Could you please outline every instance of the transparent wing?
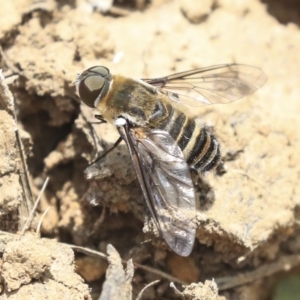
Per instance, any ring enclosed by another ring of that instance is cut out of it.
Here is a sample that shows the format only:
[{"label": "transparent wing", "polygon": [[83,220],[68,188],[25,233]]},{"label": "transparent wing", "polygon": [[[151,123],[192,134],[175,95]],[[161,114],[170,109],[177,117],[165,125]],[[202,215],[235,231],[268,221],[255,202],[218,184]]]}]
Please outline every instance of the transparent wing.
[{"label": "transparent wing", "polygon": [[118,130],[127,143],[141,187],[150,211],[154,220],[166,242],[174,252],[182,256],[188,256],[192,250],[195,238],[195,227],[193,223],[196,214],[194,189],[190,174],[189,168],[185,160],[182,152],[168,133],[163,131],[138,128],[126,130],[126,126]]},{"label": "transparent wing", "polygon": [[258,68],[252,66],[240,64],[224,64],[209,67],[196,69],[171,75],[164,77],[153,79],[142,79],[143,81],[156,87],[163,93],[167,95],[171,101],[180,102],[192,106],[201,106],[209,104],[226,103],[234,101],[252,93],[258,89],[266,82],[267,78],[265,74]]}]

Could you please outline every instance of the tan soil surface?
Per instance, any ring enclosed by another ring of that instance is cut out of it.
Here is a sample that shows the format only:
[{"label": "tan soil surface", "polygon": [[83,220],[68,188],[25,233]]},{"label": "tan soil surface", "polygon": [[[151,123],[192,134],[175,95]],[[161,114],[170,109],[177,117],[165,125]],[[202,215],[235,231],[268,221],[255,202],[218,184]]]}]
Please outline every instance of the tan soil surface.
[{"label": "tan soil surface", "polygon": [[[105,261],[78,253],[74,256],[69,248],[54,241],[27,234],[20,240],[4,234],[0,235],[2,293],[0,299],[85,299],[98,298],[102,291],[101,299],[135,299],[144,286],[160,278],[160,282],[147,288],[141,299],[259,299],[269,299],[275,292],[277,284],[292,267],[291,275],[298,277],[300,261],[299,215],[300,195],[300,165],[298,161],[300,146],[300,1],[265,1],[211,0],[195,1],[147,0],[115,1],[111,7],[109,1],[93,0],[34,1],[26,0],[0,1],[0,67],[3,73],[0,90],[0,229],[5,232],[20,233],[46,178],[49,182],[42,196],[32,227],[34,231],[46,209],[51,207],[42,219],[41,236],[103,252],[109,251],[109,270]],[[124,142],[96,166],[97,176],[87,181],[84,171],[90,163],[118,139],[118,131],[110,124],[98,125],[90,109],[80,104],[73,85],[77,74],[94,65],[105,65],[113,73],[135,78],[152,78],[200,67],[233,62],[257,66],[267,74],[268,82],[252,95],[230,104],[202,107],[197,113],[199,121],[212,127],[222,146],[225,174],[221,176],[214,172],[194,179],[198,205],[196,222],[197,234],[194,250],[188,258],[182,258],[170,251],[161,237],[157,236],[148,221],[149,215]],[[119,257],[173,275],[178,292],[170,287],[170,280],[148,270],[136,268],[134,273],[130,262],[124,270]],[[179,282],[196,283],[182,288]],[[32,196],[25,176],[28,171]],[[25,159],[20,154],[20,140]],[[111,295],[109,289],[116,289]]]}]

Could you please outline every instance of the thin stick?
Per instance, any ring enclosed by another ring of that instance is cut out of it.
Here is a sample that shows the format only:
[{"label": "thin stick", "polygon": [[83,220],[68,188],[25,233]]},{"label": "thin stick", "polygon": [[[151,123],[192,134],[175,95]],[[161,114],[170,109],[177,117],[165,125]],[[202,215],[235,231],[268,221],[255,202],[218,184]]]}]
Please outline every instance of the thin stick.
[{"label": "thin stick", "polygon": [[246,272],[241,274],[237,276],[216,278],[216,282],[219,290],[224,290],[232,288],[249,283],[267,276],[269,276],[280,271],[288,271],[292,268],[299,266],[300,262],[300,255],[287,255],[289,256],[284,256],[277,261],[273,263],[262,266],[250,272]]},{"label": "thin stick", "polygon": [[136,299],[136,300],[140,300],[142,299],[142,295],[146,289],[160,282],[160,280],[156,280],[146,285],[139,293]]},{"label": "thin stick", "polygon": [[0,230],[0,235],[7,235],[12,236],[16,236],[16,234],[5,231]]},{"label": "thin stick", "polygon": [[[300,255],[285,255],[275,262],[263,266],[251,272],[246,272],[236,276],[226,277],[221,277],[214,280],[218,286],[218,290],[226,290],[232,288],[255,281],[267,276],[270,276],[278,272],[287,271],[300,265]],[[153,268],[134,263],[135,268],[136,267],[155,274],[160,276],[170,281],[171,282],[171,286],[176,288],[172,282],[176,282],[183,285],[187,285],[188,284],[172,276],[161,271],[157,270]],[[68,246],[74,250],[83,253],[92,257],[101,258],[108,261],[108,257],[104,253],[86,248],[69,244],[63,243],[58,243]],[[0,230],[0,235],[18,236],[15,234]],[[125,265],[126,261],[121,260]]]},{"label": "thin stick", "polygon": [[[2,109],[8,112],[14,119],[15,121],[14,107],[14,103],[13,96],[6,83],[4,75],[1,68],[0,70],[0,109]],[[17,127],[15,123],[15,127]]]},{"label": "thin stick", "polygon": [[[181,280],[170,275],[164,272],[148,266],[144,266],[134,262],[133,263],[135,267],[143,270],[157,275],[168,280],[169,281],[173,281],[183,285],[187,285],[187,283],[182,281]],[[83,247],[67,244],[66,244],[74,250],[85,254],[94,257],[101,258],[107,261],[108,259],[107,255],[101,252],[93,250]],[[126,260],[122,260],[122,263],[126,264]]]},{"label": "thin stick", "polygon": [[0,54],[5,62],[8,68],[12,70],[13,72],[17,74],[22,75],[22,72],[13,64],[11,60],[4,51],[1,45],[0,46]]},{"label": "thin stick", "polygon": [[[0,71],[0,107],[9,113],[9,114],[13,119],[13,123],[16,141],[17,142],[20,158],[21,163],[18,163],[19,174],[22,188],[24,196],[24,200],[21,203],[19,210],[20,220],[19,227],[23,226],[23,216],[25,220],[28,217],[29,213],[33,206],[32,194],[29,182],[29,177],[27,169],[26,161],[22,144],[17,126],[17,119],[15,111],[14,102],[13,96],[9,89],[1,70]],[[6,56],[5,55],[1,47],[0,46],[0,52],[2,56]]]},{"label": "thin stick", "polygon": [[49,177],[47,177],[38,196],[37,200],[36,200],[28,218],[21,232],[20,236],[23,236],[25,232],[29,227],[31,224],[34,217],[34,214],[40,201],[42,195],[48,183],[49,179]]},{"label": "thin stick", "polygon": [[[21,180],[22,187],[24,194],[24,201],[26,201],[26,210],[27,208],[26,216],[28,216],[29,211],[32,210],[33,206],[33,199],[32,192],[29,180],[29,177],[28,170],[24,153],[23,145],[21,141],[18,129],[15,129],[15,134],[18,145],[22,166],[22,170],[19,171]],[[17,124],[17,120],[15,115],[15,121]]]},{"label": "thin stick", "polygon": [[49,206],[44,212],[40,218],[40,219],[37,226],[36,233],[39,237],[40,235],[40,229],[44,218],[50,209],[51,207]]}]

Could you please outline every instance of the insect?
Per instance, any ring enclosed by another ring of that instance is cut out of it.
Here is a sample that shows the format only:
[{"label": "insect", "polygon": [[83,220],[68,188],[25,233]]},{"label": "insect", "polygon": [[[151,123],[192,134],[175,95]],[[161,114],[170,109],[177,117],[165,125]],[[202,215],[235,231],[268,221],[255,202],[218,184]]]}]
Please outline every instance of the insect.
[{"label": "insect", "polygon": [[199,126],[193,118],[189,117],[182,106],[194,107],[218,103],[229,103],[254,92],[264,84],[267,78],[261,70],[255,67],[239,64],[224,64],[204,68],[200,68],[159,78],[137,80],[118,75],[112,75],[107,67],[101,66],[93,66],[77,76],[76,87],[82,101],[88,106],[96,109],[99,114],[94,116],[103,122],[110,122],[116,125],[119,132],[120,137],[112,148],[104,154],[115,148],[122,140],[126,142],[145,200],[156,225],[166,242],[173,251],[182,256],[187,256],[192,252],[196,230],[193,224],[196,213],[195,194],[193,184],[191,179],[190,170],[195,170],[201,173],[214,169],[220,161],[220,145],[213,133],[206,126]]}]

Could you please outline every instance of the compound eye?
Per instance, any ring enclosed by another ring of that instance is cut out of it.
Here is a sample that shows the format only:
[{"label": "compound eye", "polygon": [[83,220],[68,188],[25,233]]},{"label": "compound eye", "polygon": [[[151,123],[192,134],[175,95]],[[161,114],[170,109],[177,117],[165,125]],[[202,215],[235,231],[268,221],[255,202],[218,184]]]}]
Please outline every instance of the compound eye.
[{"label": "compound eye", "polygon": [[96,66],[89,68],[87,71],[87,72],[96,73],[102,76],[103,77],[105,77],[109,75],[110,74],[109,69],[105,68],[107,67],[101,66]]},{"label": "compound eye", "polygon": [[92,74],[83,79],[79,84],[78,88],[78,92],[81,99],[86,105],[92,108],[94,108],[96,99],[99,97],[105,83],[105,79],[100,75],[96,73],[95,69],[95,74]]}]

